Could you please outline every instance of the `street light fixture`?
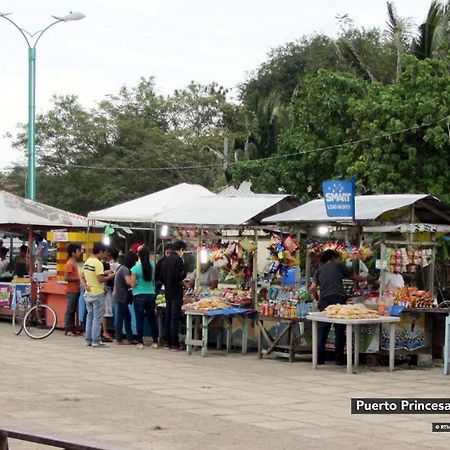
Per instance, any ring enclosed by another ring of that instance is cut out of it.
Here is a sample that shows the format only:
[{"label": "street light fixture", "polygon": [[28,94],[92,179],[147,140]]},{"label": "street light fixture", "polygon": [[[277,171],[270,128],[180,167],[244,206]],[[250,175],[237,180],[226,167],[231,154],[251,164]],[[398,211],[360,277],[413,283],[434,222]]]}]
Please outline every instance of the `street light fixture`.
[{"label": "street light fixture", "polygon": [[20,27],[12,20],[8,17],[11,13],[0,13],[0,17],[8,21],[19,31],[27,43],[28,49],[28,132],[27,147],[28,159],[27,182],[27,191],[26,195],[28,199],[35,200],[36,196],[36,168],[35,145],[35,74],[36,52],[36,46],[44,33],[50,28],[58,23],[84,19],[85,15],[79,12],[71,12],[65,16],[51,16],[56,20],[43,29],[32,33]]}]

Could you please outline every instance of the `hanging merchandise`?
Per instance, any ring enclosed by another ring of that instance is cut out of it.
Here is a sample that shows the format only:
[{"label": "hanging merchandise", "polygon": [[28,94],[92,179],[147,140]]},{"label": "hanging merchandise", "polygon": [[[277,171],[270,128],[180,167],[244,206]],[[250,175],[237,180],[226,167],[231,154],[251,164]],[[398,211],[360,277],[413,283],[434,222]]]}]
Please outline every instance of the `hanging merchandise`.
[{"label": "hanging merchandise", "polygon": [[225,281],[234,279],[238,285],[245,285],[252,275],[251,258],[256,248],[256,244],[251,241],[247,238],[244,238],[241,242],[235,241],[224,243],[212,249],[212,258],[215,262],[216,267],[224,272],[225,277]]},{"label": "hanging merchandise", "polygon": [[299,245],[294,236],[289,234],[285,237],[281,237],[280,235],[273,233],[271,239],[268,249],[272,258],[272,261],[269,268],[269,273],[274,274],[278,272],[281,274],[287,274],[289,268],[295,265],[296,262],[295,255],[299,249]]},{"label": "hanging merchandise", "polygon": [[429,248],[419,249],[415,249],[411,247],[394,248],[388,247],[386,250],[386,267],[388,272],[405,273],[415,273],[418,267],[428,267],[432,259],[432,250]]},{"label": "hanging merchandise", "polygon": [[343,261],[350,260],[359,260],[364,261],[371,257],[373,253],[372,249],[366,245],[357,246],[345,243],[341,241],[329,241],[327,242],[313,241],[312,240],[307,242],[307,248],[309,252],[319,256],[327,250],[332,250],[337,252],[340,256]]}]

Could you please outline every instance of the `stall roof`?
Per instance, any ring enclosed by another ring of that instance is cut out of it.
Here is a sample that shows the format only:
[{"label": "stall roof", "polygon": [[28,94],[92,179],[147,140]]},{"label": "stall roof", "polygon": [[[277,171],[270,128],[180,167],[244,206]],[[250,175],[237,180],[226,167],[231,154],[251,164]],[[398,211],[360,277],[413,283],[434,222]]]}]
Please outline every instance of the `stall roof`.
[{"label": "stall roof", "polygon": [[154,222],[157,215],[171,208],[177,208],[193,200],[206,195],[215,196],[212,192],[202,186],[194,184],[181,183],[163,190],[123,203],[101,210],[89,212],[87,216],[91,219],[120,222],[133,222],[150,223]]},{"label": "stall roof", "polygon": [[[423,194],[396,194],[392,195],[378,195],[356,196],[355,201],[356,221],[368,223],[373,222],[405,221],[405,217],[408,217],[407,223],[411,221],[408,207],[414,204],[415,219],[421,222],[430,223],[450,224],[450,207],[440,201],[435,197]],[[262,220],[266,223],[348,223],[351,219],[330,218],[327,215],[323,198],[309,202],[286,212],[268,217]],[[400,217],[387,217],[394,211],[401,210],[407,208]]]},{"label": "stall roof", "polygon": [[5,191],[0,191],[0,226],[9,228],[16,225],[29,225],[48,228],[67,228],[71,227],[78,228],[84,228],[88,226],[88,220],[86,217],[23,198]]},{"label": "stall roof", "polygon": [[235,186],[230,186],[224,189],[218,193],[219,196],[234,197],[260,197],[284,199],[288,196],[285,194],[274,194],[258,193],[254,193],[251,189],[252,184],[248,181],[243,181],[238,188],[233,187]]},{"label": "stall roof", "polygon": [[275,212],[292,208],[294,200],[288,195],[280,196],[262,195],[248,197],[238,196],[237,197],[213,195],[205,196],[184,204],[182,208],[174,208],[158,215],[155,222],[159,223],[177,225],[187,225],[229,227],[244,225],[255,225],[259,224],[262,218]]}]

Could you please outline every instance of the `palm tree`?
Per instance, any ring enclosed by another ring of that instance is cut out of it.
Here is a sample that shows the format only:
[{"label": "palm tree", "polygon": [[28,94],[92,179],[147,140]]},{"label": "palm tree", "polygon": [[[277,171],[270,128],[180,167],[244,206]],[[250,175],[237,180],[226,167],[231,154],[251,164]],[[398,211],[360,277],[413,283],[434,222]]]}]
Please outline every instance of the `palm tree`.
[{"label": "palm tree", "polygon": [[443,3],[437,0],[432,0],[425,22],[419,26],[419,32],[417,38],[413,39],[412,50],[413,54],[420,59],[424,59],[443,55],[448,53],[448,48],[450,33],[450,1]]},{"label": "palm tree", "polygon": [[397,59],[396,66],[396,74],[398,79],[402,73],[402,59],[410,43],[411,33],[411,22],[409,18],[405,19],[398,16],[392,2],[387,1],[388,19],[388,30],[396,50]]}]

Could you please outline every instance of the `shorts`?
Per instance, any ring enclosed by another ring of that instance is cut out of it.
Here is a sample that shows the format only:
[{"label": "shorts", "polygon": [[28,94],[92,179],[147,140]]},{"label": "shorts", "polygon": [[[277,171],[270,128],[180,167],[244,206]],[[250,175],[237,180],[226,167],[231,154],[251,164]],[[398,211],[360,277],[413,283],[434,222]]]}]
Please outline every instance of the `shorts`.
[{"label": "shorts", "polygon": [[108,290],[105,294],[104,311],[104,317],[113,317],[113,292],[112,290]]}]

